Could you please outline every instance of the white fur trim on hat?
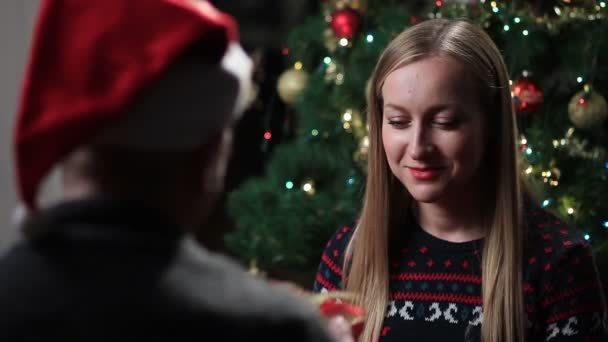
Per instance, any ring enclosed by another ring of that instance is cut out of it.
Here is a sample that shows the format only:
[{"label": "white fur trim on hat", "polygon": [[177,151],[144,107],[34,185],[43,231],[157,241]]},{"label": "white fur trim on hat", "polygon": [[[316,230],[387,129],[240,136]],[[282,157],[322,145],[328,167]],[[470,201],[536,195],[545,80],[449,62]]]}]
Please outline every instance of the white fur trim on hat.
[{"label": "white fur trim on hat", "polygon": [[219,65],[213,65],[190,60],[186,62],[177,62],[164,73],[156,83],[147,88],[131,109],[126,109],[127,113],[121,121],[105,130],[92,142],[97,145],[108,145],[138,148],[169,149],[183,149],[201,146],[213,135],[221,131],[230,121],[238,118],[246,108],[251,88],[253,63],[237,42],[233,42],[228,45],[227,51]]}]

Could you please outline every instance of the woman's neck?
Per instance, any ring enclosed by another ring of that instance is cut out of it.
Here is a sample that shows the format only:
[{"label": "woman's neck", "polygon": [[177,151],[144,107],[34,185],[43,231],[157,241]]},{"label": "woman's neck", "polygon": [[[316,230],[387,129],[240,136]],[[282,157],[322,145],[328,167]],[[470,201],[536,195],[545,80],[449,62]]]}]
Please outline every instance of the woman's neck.
[{"label": "woman's neck", "polygon": [[452,242],[465,242],[479,239],[485,236],[485,231],[483,221],[483,214],[481,202],[477,196],[464,196],[455,201],[449,201],[430,203],[416,203],[415,214],[419,224],[426,232],[440,239]]}]

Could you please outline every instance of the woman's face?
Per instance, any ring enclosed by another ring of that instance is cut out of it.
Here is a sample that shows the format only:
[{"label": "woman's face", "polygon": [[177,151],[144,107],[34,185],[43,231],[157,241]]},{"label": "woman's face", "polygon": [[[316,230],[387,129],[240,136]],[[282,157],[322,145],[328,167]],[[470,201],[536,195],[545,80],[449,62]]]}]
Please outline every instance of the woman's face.
[{"label": "woman's face", "polygon": [[392,172],[401,182],[416,201],[430,203],[457,200],[472,191],[479,188],[474,184],[479,178],[479,172],[485,147],[484,120],[475,79],[463,63],[451,57],[427,57],[400,67],[389,74],[382,88],[383,106],[382,140],[388,163]]}]

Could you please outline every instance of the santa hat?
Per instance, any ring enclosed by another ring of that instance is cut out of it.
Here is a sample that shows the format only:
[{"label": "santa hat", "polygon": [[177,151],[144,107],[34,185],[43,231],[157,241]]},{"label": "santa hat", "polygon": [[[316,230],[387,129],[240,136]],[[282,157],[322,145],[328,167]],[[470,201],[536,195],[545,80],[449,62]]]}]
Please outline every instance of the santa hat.
[{"label": "santa hat", "polygon": [[[22,91],[15,135],[16,172],[21,199],[29,209],[35,208],[37,195],[42,181],[52,168],[77,148],[87,144],[106,144],[140,148],[181,149],[200,146],[225,126],[230,119],[244,110],[252,67],[252,63],[237,43],[237,26],[233,19],[203,0],[113,0],[93,1],[71,0],[45,0],[39,17]],[[194,50],[200,53],[200,60],[183,60],[183,55]]]}]

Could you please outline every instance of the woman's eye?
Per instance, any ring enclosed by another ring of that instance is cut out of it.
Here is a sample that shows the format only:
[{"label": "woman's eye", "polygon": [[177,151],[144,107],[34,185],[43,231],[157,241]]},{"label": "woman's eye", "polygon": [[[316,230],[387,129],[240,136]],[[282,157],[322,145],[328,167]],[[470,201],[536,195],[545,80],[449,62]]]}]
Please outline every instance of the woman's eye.
[{"label": "woman's eye", "polygon": [[446,119],[440,120],[442,119],[438,119],[434,121],[433,120],[433,124],[441,128],[450,129],[456,128],[460,123],[461,122],[455,119]]},{"label": "woman's eye", "polygon": [[403,128],[407,126],[408,122],[404,120],[393,120],[389,119],[387,123],[392,126],[396,128]]}]

